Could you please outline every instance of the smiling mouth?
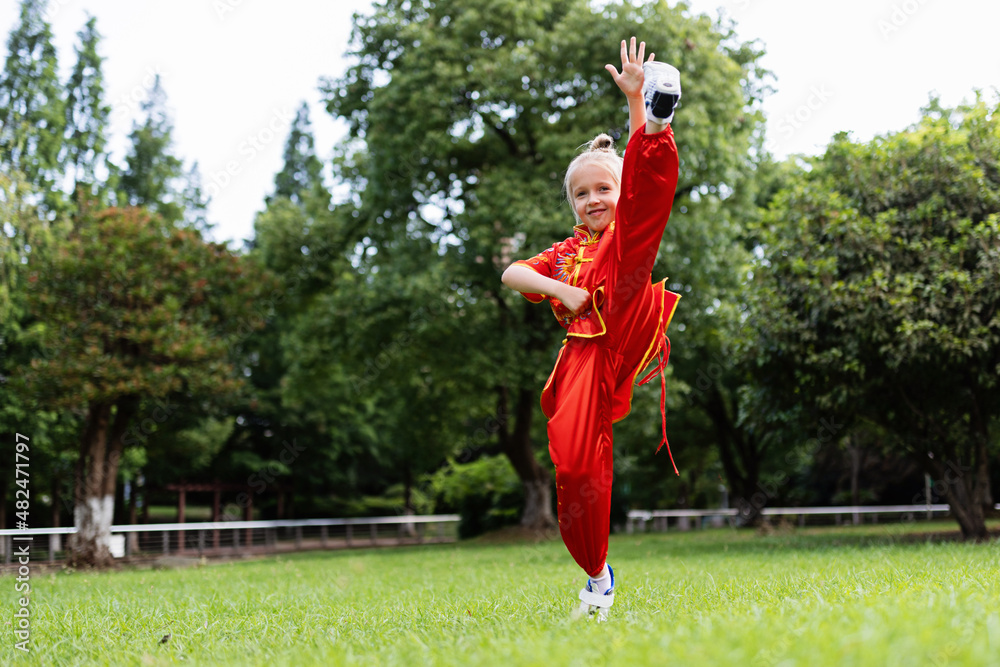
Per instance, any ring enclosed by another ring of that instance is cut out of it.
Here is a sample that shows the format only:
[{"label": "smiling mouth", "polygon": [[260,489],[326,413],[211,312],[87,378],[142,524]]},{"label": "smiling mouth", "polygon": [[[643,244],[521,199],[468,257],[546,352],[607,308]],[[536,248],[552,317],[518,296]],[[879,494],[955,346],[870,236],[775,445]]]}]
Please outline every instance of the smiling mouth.
[{"label": "smiling mouth", "polygon": [[603,209],[598,209],[588,212],[588,215],[593,216],[603,214],[608,209],[601,208]]}]

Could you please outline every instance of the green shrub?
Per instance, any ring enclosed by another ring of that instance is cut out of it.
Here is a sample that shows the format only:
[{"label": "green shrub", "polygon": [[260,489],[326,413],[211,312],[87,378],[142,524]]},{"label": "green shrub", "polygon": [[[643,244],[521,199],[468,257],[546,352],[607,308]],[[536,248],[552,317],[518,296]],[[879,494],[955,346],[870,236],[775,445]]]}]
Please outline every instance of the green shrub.
[{"label": "green shrub", "polygon": [[482,457],[470,463],[458,463],[453,460],[428,477],[429,494],[435,499],[434,512],[456,512],[462,516],[458,534],[463,539],[518,522],[524,503],[523,486],[505,456]]}]

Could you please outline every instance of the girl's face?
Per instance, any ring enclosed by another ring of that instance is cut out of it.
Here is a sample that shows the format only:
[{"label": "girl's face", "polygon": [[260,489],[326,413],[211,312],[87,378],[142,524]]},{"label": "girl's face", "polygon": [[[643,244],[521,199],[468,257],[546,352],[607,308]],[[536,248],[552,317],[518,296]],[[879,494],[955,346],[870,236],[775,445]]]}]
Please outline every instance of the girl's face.
[{"label": "girl's face", "polygon": [[572,176],[570,198],[578,218],[593,232],[603,231],[615,218],[616,207],[619,196],[619,187],[610,171],[605,167],[591,163],[584,163],[575,169]]}]

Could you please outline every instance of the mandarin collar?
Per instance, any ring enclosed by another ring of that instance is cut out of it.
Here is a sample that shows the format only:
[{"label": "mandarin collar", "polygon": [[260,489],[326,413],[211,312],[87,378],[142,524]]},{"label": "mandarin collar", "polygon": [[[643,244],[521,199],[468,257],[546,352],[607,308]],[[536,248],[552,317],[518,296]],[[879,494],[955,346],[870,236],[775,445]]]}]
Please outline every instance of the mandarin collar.
[{"label": "mandarin collar", "polygon": [[[596,232],[592,232],[586,224],[580,223],[573,228],[575,238],[580,241],[582,245],[590,245],[599,241],[602,236],[604,230]],[[614,222],[612,221],[605,229],[613,228]]]}]

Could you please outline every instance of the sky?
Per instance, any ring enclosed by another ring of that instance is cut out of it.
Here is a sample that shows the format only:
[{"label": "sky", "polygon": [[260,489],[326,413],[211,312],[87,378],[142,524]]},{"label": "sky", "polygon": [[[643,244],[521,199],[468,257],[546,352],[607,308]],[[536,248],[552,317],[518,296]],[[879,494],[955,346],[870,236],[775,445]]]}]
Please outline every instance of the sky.
[{"label": "sky", "polygon": [[[346,69],[352,15],[369,12],[371,0],[139,0],[50,0],[49,13],[64,81],[75,60],[74,43],[89,14],[98,17],[107,99],[112,108],[109,131],[112,156],[120,162],[127,147],[127,137],[152,78],[159,73],[174,121],[175,153],[189,166],[197,160],[207,194],[212,195],[207,218],[216,225],[211,235],[236,247],[253,236],[253,221],[282,165],[282,152],[295,111],[303,100],[309,104],[318,155],[327,162],[347,128],[325,111],[318,88],[320,77],[339,77]],[[840,2],[776,0],[690,0],[691,12],[733,18],[741,40],[759,40],[766,51],[761,63],[774,74],[774,92],[764,102],[769,150],[779,158],[798,153],[819,154],[838,131],[849,131],[857,141],[905,128],[915,122],[932,93],[950,106],[972,98],[977,88],[994,94],[1000,83],[1000,50],[996,46],[996,27],[1000,25],[1000,3],[966,0],[844,0]],[[17,23],[19,2],[7,0],[0,4],[0,29],[5,37]],[[615,46],[609,49],[609,62],[620,64]]]}]

